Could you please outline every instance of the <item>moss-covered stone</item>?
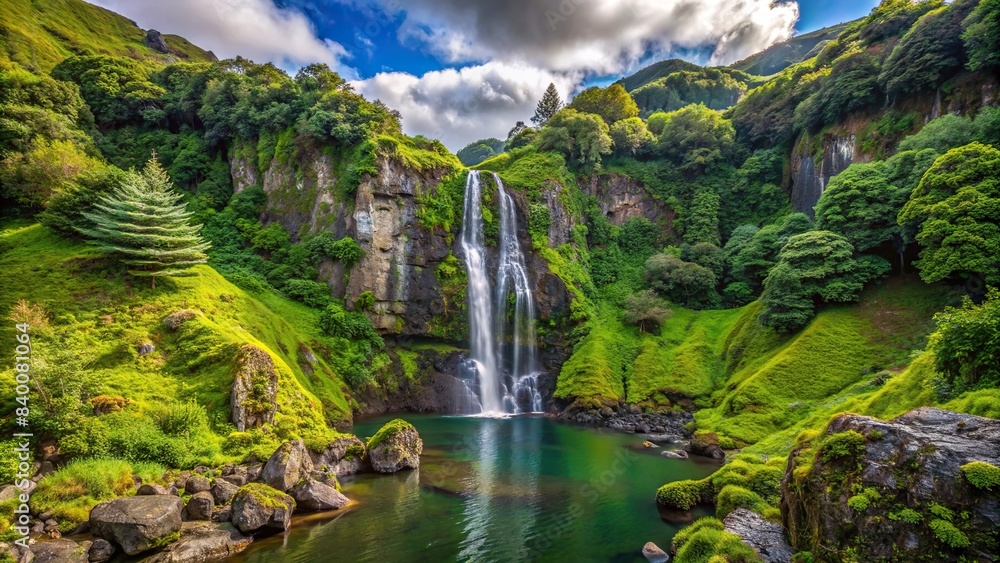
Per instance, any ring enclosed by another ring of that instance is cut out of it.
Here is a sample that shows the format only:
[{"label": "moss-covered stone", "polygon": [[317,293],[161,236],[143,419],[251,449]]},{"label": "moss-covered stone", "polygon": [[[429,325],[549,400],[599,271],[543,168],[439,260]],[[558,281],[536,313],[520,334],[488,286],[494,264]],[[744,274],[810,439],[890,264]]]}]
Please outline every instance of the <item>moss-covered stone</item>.
[{"label": "moss-covered stone", "polygon": [[992,490],[1000,491],[1000,468],[991,464],[977,461],[966,464],[961,467],[963,473],[967,481],[973,486],[979,489]]}]

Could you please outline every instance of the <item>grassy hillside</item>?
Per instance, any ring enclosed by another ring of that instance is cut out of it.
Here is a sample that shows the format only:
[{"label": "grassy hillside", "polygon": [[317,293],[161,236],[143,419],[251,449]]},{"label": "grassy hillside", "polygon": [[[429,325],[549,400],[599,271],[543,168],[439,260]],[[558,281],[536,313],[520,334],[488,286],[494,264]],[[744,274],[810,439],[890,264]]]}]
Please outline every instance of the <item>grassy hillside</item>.
[{"label": "grassy hillside", "polygon": [[30,69],[46,73],[62,60],[70,56],[84,54],[129,56],[134,58],[159,60],[165,62],[181,60],[206,61],[216,58],[211,53],[197,47],[181,37],[170,35],[163,36],[167,46],[175,53],[168,55],[152,50],[144,44],[145,32],[129,19],[81,0],[0,0],[0,12],[4,17],[0,21],[0,56],[16,62]]},{"label": "grassy hillside", "polygon": [[770,76],[778,73],[793,65],[813,57],[829,42],[837,38],[853,22],[849,22],[801,35],[784,42],[775,45],[734,64],[730,67],[753,75],[764,76]]},{"label": "grassy hillside", "polygon": [[[673,405],[704,407],[695,414],[699,429],[711,430],[745,444],[761,443],[759,450],[786,454],[798,429],[810,427],[853,404],[873,414],[891,416],[933,401],[930,389],[919,386],[933,375],[925,353],[911,364],[914,353],[920,354],[933,327],[932,315],[953,301],[953,295],[939,287],[925,285],[914,277],[893,278],[865,292],[859,304],[827,308],[801,332],[782,336],[756,322],[762,308],[758,302],[740,309],[693,311],[677,308],[657,334],[645,334],[621,322],[622,311],[605,302],[592,322],[590,332],[580,343],[560,374],[557,398],[582,400],[580,404],[622,400],[654,408]],[[968,397],[971,403],[960,410],[991,408]],[[869,384],[888,380],[885,386]]]},{"label": "grassy hillside", "polygon": [[[15,307],[33,317],[33,362],[35,366],[37,428],[59,438],[64,452],[83,454],[93,450],[138,462],[148,461],[178,467],[243,458],[249,453],[269,455],[279,440],[300,437],[319,448],[337,433],[330,427],[350,423],[350,408],[340,380],[323,359],[326,349],[315,325],[315,311],[271,293],[253,295],[233,285],[208,266],[196,267],[194,276],[171,279],[153,290],[144,284],[124,285],[119,268],[98,255],[91,247],[59,237],[41,225],[17,224],[0,231],[0,308],[6,317]],[[237,358],[245,345],[255,346],[271,357],[278,379],[278,411],[268,431],[237,432],[229,422],[229,395],[238,367]],[[166,326],[163,319],[184,309],[190,318],[174,331]],[[0,333],[0,347],[14,349],[14,326],[8,322]],[[4,392],[13,393],[10,370],[3,377]],[[94,416],[104,405],[117,403],[110,414]],[[137,349],[144,344],[156,346],[152,352],[141,356]],[[182,442],[185,451],[176,452],[173,440],[196,437]],[[124,440],[122,432],[141,436]]]}]

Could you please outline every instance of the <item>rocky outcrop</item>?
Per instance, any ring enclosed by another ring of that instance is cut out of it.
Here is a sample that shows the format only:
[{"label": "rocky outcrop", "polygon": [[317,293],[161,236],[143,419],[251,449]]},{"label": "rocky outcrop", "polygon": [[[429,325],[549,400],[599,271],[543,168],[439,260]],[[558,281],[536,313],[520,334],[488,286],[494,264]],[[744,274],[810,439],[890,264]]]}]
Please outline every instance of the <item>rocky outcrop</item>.
[{"label": "rocky outcrop", "polygon": [[346,435],[333,440],[320,454],[313,454],[313,464],[317,469],[331,471],[335,476],[352,475],[364,470],[365,445],[356,436]]},{"label": "rocky outcrop", "polygon": [[268,353],[255,346],[248,344],[242,347],[236,359],[237,372],[233,382],[230,398],[231,406],[231,418],[238,431],[242,431],[272,422],[277,408],[277,394],[278,376],[273,360]]},{"label": "rocky outcrop", "polygon": [[266,527],[281,530],[287,530],[291,523],[291,517],[296,505],[294,499],[290,496],[260,483],[252,483],[240,488],[232,500],[232,513],[231,517],[233,525],[243,533],[251,533]]},{"label": "rocky outcrop", "polygon": [[379,159],[379,174],[365,177],[357,189],[353,216],[354,236],[365,251],[363,259],[352,270],[346,290],[346,301],[350,303],[364,292],[371,291],[376,300],[371,315],[377,329],[384,332],[412,335],[426,334],[429,330],[432,319],[443,312],[443,303],[436,274],[438,265],[451,253],[450,234],[439,230],[430,231],[420,226],[417,216],[417,198],[436,188],[448,170],[439,168],[420,173],[393,159]]},{"label": "rocky outcrop", "polygon": [[614,173],[593,175],[587,185],[583,186],[586,194],[596,198],[602,212],[613,225],[620,226],[630,219],[638,217],[643,217],[662,227],[665,232],[672,232],[675,212],[650,194],[642,184],[630,177]]},{"label": "rocky outcrop", "polygon": [[811,217],[814,216],[814,209],[830,180],[841,173],[857,160],[856,149],[856,138],[854,134],[840,135],[828,135],[823,138],[823,146],[821,158],[818,164],[813,155],[797,150],[792,154],[792,206],[794,211],[805,213]]},{"label": "rocky outcrop", "polygon": [[268,486],[283,492],[290,489],[313,469],[313,464],[309,453],[302,440],[290,442],[285,442],[271,455],[264,467],[260,477],[261,481]]},{"label": "rocky outcrop", "polygon": [[755,550],[765,563],[789,563],[794,553],[784,536],[784,528],[779,524],[767,521],[760,515],[744,508],[738,508],[726,516],[723,522],[725,531],[736,535],[746,544]]},{"label": "rocky outcrop", "polygon": [[615,429],[623,432],[650,435],[657,435],[657,440],[667,443],[680,441],[690,435],[690,431],[685,429],[685,425],[694,420],[690,413],[669,411],[644,413],[637,405],[628,405],[623,403],[615,406],[607,406],[599,408],[579,408],[572,405],[560,414],[560,418],[572,422]]},{"label": "rocky outcrop", "polygon": [[929,553],[938,561],[976,560],[1000,543],[1000,489],[979,488],[968,479],[962,466],[975,461],[1000,466],[1000,421],[924,407],[889,422],[850,414],[841,415],[832,420],[824,434],[810,448],[793,451],[782,485],[782,517],[795,550],[829,554],[850,552],[859,560],[917,560]]},{"label": "rocky outcrop", "polygon": [[252,537],[244,535],[229,523],[185,522],[182,527],[180,539],[155,555],[142,559],[140,563],[206,563],[218,561],[224,561],[246,549],[253,541]]},{"label": "rocky outcrop", "polygon": [[181,528],[181,517],[184,504],[180,498],[172,495],[151,495],[145,496],[126,497],[99,504],[93,508],[90,514],[90,530],[94,535],[115,543],[128,555],[134,555],[166,544],[176,540]]},{"label": "rocky outcrop", "polygon": [[382,427],[368,442],[366,448],[369,462],[375,471],[381,473],[391,473],[410,468],[415,469],[419,468],[420,462],[419,457],[423,450],[423,443],[416,429],[407,422],[400,419],[395,419]]},{"label": "rocky outcrop", "polygon": [[170,50],[167,45],[160,32],[152,29],[147,31],[144,41],[145,45],[151,49],[164,53],[170,53]]}]

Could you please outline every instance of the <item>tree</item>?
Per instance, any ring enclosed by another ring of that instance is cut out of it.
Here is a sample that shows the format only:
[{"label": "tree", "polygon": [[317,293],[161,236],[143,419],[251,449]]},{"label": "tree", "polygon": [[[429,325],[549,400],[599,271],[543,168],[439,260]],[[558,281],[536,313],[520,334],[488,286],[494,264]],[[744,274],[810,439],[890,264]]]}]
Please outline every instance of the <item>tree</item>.
[{"label": "tree", "polygon": [[765,280],[762,301],[766,307],[761,316],[762,324],[783,331],[793,331],[805,325],[811,315],[803,316],[807,309],[805,302],[842,303],[856,301],[866,283],[881,276],[889,270],[888,262],[880,258],[864,256],[859,259],[854,258],[855,248],[842,236],[829,231],[812,231],[790,237],[779,254],[779,261]]},{"label": "tree", "polygon": [[616,83],[606,88],[592,87],[580,92],[568,106],[580,112],[600,115],[609,126],[619,121],[640,116],[638,107],[633,99],[621,84]]},{"label": "tree", "polygon": [[906,34],[883,64],[879,82],[890,98],[936,89],[954,74],[962,69],[966,61],[964,46],[961,38],[963,22],[975,6],[978,0],[955,0],[954,2],[924,15]]},{"label": "tree", "polygon": [[645,272],[647,281],[653,289],[671,301],[690,308],[707,308],[715,305],[717,300],[715,289],[717,281],[715,274],[709,269],[694,263],[686,262],[671,254],[661,253],[653,256],[646,261]]},{"label": "tree", "polygon": [[0,195],[16,202],[23,208],[33,212],[44,209],[51,197],[68,188],[80,174],[92,169],[99,170],[105,165],[87,155],[72,141],[55,140],[49,141],[41,136],[26,153],[14,153],[0,161]]},{"label": "tree", "polygon": [[539,137],[541,150],[555,150],[563,153],[570,160],[574,160],[583,167],[600,165],[602,155],[610,154],[612,142],[607,124],[597,115],[581,113],[571,108],[565,108],[554,115],[541,130]]},{"label": "tree", "polygon": [[550,83],[536,107],[535,113],[531,121],[538,126],[545,124],[550,119],[563,107],[563,103],[554,84]]},{"label": "tree", "polygon": [[720,163],[730,157],[735,147],[735,131],[731,122],[717,112],[699,103],[668,114],[661,134],[658,141],[660,153],[675,163],[691,177],[703,173],[716,164]]},{"label": "tree", "polygon": [[78,229],[95,245],[102,250],[118,257],[128,268],[128,272],[134,276],[149,277],[154,288],[156,278],[189,275],[189,267],[207,262],[206,250],[209,246],[200,235],[201,225],[193,225],[190,221],[192,214],[179,201],[182,197],[173,191],[168,177],[154,155],[141,174],[131,173],[122,184],[109,194],[101,196],[91,212],[82,213],[92,225]]},{"label": "tree", "polygon": [[925,282],[933,283],[955,276],[965,278],[981,275],[991,284],[1000,283],[1000,174],[1000,150],[978,143],[972,143],[966,146],[954,149],[941,156],[927,172],[899,214],[899,224],[917,229],[916,239],[922,249],[919,260],[915,264]]},{"label": "tree", "polygon": [[719,222],[720,196],[713,191],[706,189],[702,189],[696,194],[688,207],[684,222],[684,240],[689,244],[694,244],[705,242],[715,245],[720,244]]},{"label": "tree", "polygon": [[647,327],[652,328],[659,327],[664,321],[672,316],[672,312],[669,308],[667,303],[652,290],[645,290],[635,294],[627,296],[625,300],[625,308],[624,321],[629,324],[638,325],[641,332],[646,332]]},{"label": "tree", "polygon": [[610,129],[610,136],[613,142],[615,153],[621,156],[636,156],[645,152],[655,144],[655,138],[641,119],[637,117],[621,120],[613,124]]},{"label": "tree", "polygon": [[889,183],[885,163],[878,162],[869,164],[856,163],[830,181],[816,207],[816,224],[818,229],[836,232],[842,235],[860,252],[869,251],[887,242],[891,242],[900,259],[900,270],[904,268],[904,254],[907,246],[911,241],[908,230],[899,224],[896,218],[907,200],[912,189],[900,188]]},{"label": "tree", "polygon": [[950,307],[935,316],[937,330],[930,339],[929,348],[934,354],[935,366],[956,393],[983,388],[1000,387],[1000,364],[997,360],[1000,356],[1000,290],[990,289],[985,301],[979,306],[966,297],[961,308]]},{"label": "tree", "polygon": [[982,0],[964,23],[966,29],[962,36],[968,53],[969,60],[967,65],[970,70],[979,70],[993,68],[1000,66],[1000,21],[1000,0]]},{"label": "tree", "polygon": [[[797,213],[788,216],[777,222],[755,231],[747,238],[751,227],[741,227],[739,239],[726,244],[726,251],[730,275],[733,281],[742,281],[748,283],[755,291],[759,290],[768,273],[778,260],[778,254],[792,236],[803,233],[812,228],[812,222],[805,214]],[[737,238],[735,230],[733,238]]]}]

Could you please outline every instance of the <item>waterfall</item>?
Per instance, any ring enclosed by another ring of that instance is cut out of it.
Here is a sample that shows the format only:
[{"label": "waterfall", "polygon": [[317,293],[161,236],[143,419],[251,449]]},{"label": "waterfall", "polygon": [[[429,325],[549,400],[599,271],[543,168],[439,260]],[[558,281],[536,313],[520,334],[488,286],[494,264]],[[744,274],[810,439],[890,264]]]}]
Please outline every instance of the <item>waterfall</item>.
[{"label": "waterfall", "polygon": [[468,390],[478,396],[478,411],[484,415],[542,411],[542,400],[538,388],[534,301],[524,257],[518,238],[516,206],[497,174],[493,175],[499,197],[500,219],[499,244],[495,288],[492,292],[487,263],[482,207],[482,184],[480,172],[470,171],[466,184],[461,242],[468,278],[468,318],[470,330],[470,351],[468,362],[474,379]]}]

